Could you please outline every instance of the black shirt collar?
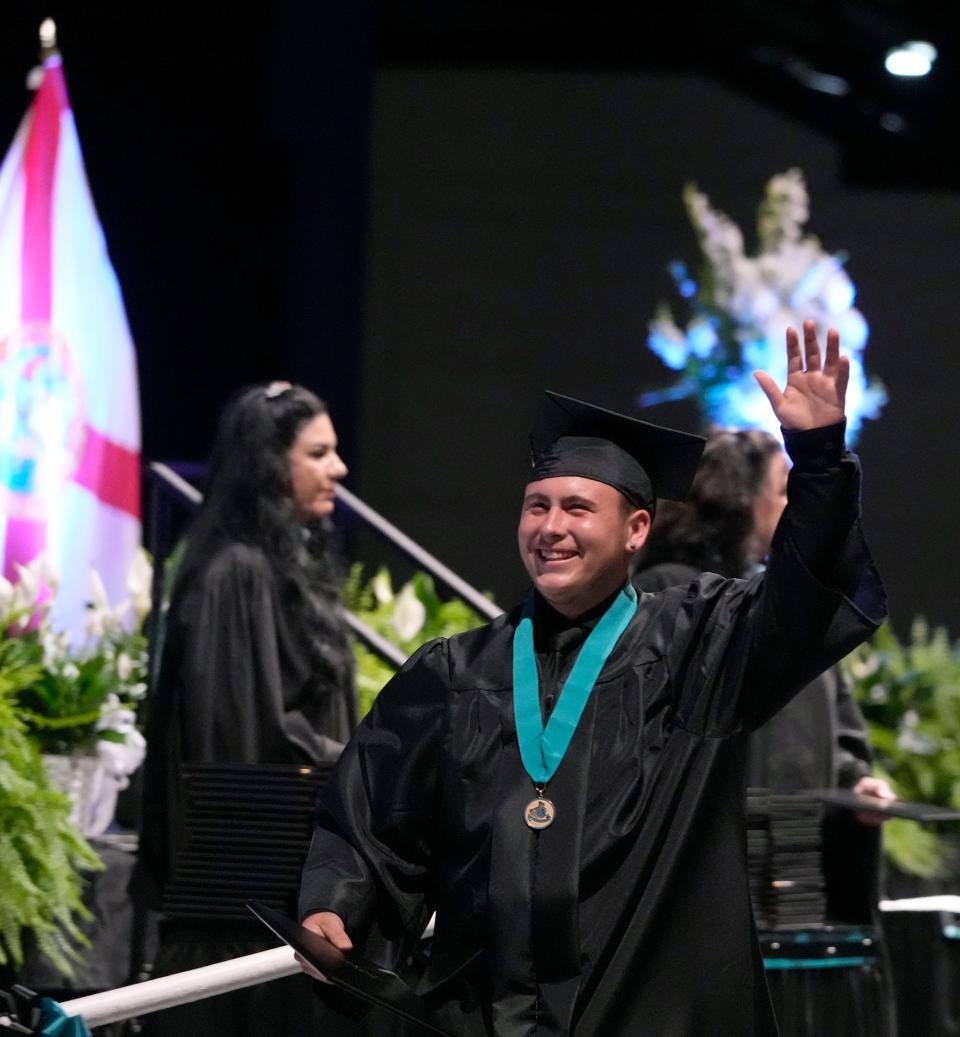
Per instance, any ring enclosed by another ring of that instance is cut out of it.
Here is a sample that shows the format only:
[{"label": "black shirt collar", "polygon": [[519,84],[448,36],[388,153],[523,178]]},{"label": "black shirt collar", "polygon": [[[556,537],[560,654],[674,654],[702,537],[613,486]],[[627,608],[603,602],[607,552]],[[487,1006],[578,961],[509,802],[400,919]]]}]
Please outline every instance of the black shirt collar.
[{"label": "black shirt collar", "polygon": [[534,614],[533,619],[535,648],[539,651],[555,651],[564,652],[580,644],[589,634],[620,592],[619,589],[577,619],[570,619],[552,607],[540,593],[534,590]]}]

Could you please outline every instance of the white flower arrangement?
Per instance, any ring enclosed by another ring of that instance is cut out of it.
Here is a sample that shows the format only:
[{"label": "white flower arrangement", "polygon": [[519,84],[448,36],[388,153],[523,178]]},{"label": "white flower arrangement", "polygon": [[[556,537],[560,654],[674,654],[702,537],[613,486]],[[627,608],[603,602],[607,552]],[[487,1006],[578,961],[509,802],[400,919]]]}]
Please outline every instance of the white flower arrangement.
[{"label": "white flower arrangement", "polygon": [[43,555],[28,566],[18,566],[16,583],[0,579],[0,635],[4,665],[18,672],[31,672],[36,676],[18,689],[12,704],[30,739],[44,753],[51,778],[71,794],[75,804],[71,819],[85,836],[99,834],[110,824],[117,795],[145,757],[146,741],[136,725],[138,703],[145,697],[148,666],[147,642],[141,628],[149,606],[152,569],[143,550],[133,559],[128,578],[129,599],[113,607],[98,572],[92,571],[83,643],[73,646],[68,633],[52,629],[50,614],[59,586],[58,576]]},{"label": "white flower arrangement", "polygon": [[[341,596],[344,605],[367,625],[408,656],[428,641],[438,637],[448,637],[480,625],[482,618],[458,598],[443,601],[437,592],[431,575],[418,571],[398,592],[394,592],[392,576],[386,567],[381,567],[372,578],[365,579],[362,564],[355,562]],[[356,676],[362,716],[370,709],[374,700],[396,669],[384,662],[358,642],[354,642],[354,651],[357,668]]]},{"label": "white flower arrangement", "polygon": [[778,432],[777,422],[752,375],[757,368],[768,371],[781,385],[786,379],[784,337],[787,326],[800,327],[804,320],[813,319],[822,335],[828,326],[838,328],[842,347],[851,359],[851,375],[847,394],[848,440],[854,442],[864,418],[876,418],[887,397],[883,385],[867,378],[862,361],[869,330],[863,315],[854,307],[855,288],[844,268],[845,254],[826,252],[817,238],[802,231],[809,216],[809,199],[801,170],[793,169],[770,178],[758,211],[758,248],[755,256],[746,255],[742,232],[727,215],[711,207],[708,197],[691,184],[685,186],[683,195],[688,214],[697,233],[704,261],[695,281],[682,261],[670,263],[670,271],[691,312],[683,328],[676,322],[670,305],[662,302],[649,326],[648,346],[670,368],[684,374],[672,388],[642,394],[638,401],[642,407],[672,399],[695,396],[707,421],[725,426],[751,426]]},{"label": "white flower arrangement", "polygon": [[10,664],[38,666],[41,677],[19,694],[19,708],[30,732],[45,751],[71,751],[78,748],[93,748],[102,740],[139,745],[142,738],[133,726],[137,704],[146,695],[147,643],[141,628],[148,608],[152,569],[144,551],[140,551],[131,565],[128,581],[129,599],[116,606],[111,605],[98,572],[92,570],[84,642],[73,646],[67,632],[54,630],[49,615],[60,584],[57,575],[43,554],[28,566],[17,566],[18,579],[12,583],[0,577],[0,637],[8,644]]}]

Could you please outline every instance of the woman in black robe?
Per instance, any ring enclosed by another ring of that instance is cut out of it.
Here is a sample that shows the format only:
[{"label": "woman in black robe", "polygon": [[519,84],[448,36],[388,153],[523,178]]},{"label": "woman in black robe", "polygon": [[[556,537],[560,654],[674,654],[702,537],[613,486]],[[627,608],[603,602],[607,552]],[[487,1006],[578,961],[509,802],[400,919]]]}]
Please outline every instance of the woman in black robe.
[{"label": "woman in black robe", "polygon": [[[187,763],[312,765],[335,761],[357,722],[351,649],[337,603],[341,569],[330,542],[335,485],[347,470],[337,452],[336,434],[324,403],[308,390],[282,382],[246,390],[222,418],[206,499],[189,535],[167,615],[161,668],[150,702],[138,884],[157,908],[170,874],[179,819],[180,769]],[[165,1012],[145,1021],[159,1032],[181,1034],[262,1033],[264,1020],[282,1007],[286,1033],[312,1033],[310,985],[298,976]],[[162,917],[154,975],[165,975],[273,946],[258,924],[197,922]]]}]

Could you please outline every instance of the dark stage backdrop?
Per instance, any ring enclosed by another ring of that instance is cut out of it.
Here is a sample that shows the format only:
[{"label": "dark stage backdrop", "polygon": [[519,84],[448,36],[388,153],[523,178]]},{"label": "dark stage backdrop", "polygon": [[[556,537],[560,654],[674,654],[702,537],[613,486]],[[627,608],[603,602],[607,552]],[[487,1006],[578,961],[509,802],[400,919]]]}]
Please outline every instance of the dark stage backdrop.
[{"label": "dark stage backdrop", "polygon": [[[809,177],[813,228],[830,250],[844,249],[872,332],[868,364],[891,389],[884,417],[863,433],[869,533],[889,582],[899,631],[917,611],[960,635],[960,595],[956,590],[956,387],[960,373],[953,303],[960,196],[845,189],[836,151],[827,140],[704,77],[389,67],[377,73],[376,0],[334,6],[279,0],[244,18],[196,4],[189,21],[133,3],[13,0],[0,23],[0,138],[6,147],[29,99],[22,78],[35,57],[39,17],[57,15],[67,75],[93,192],[123,289],[139,356],[146,458],[199,459],[207,453],[216,416],[229,394],[251,380],[290,376],[329,396],[352,473],[348,483],[464,575],[508,606],[525,588],[514,544],[514,523],[525,471],[525,436],[537,393],[547,386],[630,411],[637,393],[671,377],[643,345],[657,299],[671,295],[667,261],[698,256],[679,196],[690,177],[749,231],[763,184],[772,173],[799,164]],[[674,404],[651,416],[693,428],[693,410]]]},{"label": "dark stage backdrop", "polygon": [[[37,58],[37,29],[43,16],[55,16],[68,86],[92,191],[123,292],[138,354],[146,458],[192,459],[207,456],[219,411],[230,394],[252,382],[283,377],[319,387],[329,397],[347,432],[354,427],[362,308],[368,116],[376,31],[368,0],[333,5],[279,0],[243,12],[200,1],[186,9],[104,0],[8,0],[0,13],[0,148],[6,148],[30,100],[23,78]],[[347,459],[354,437],[346,435]]]},{"label": "dark stage backdrop", "polygon": [[[866,423],[859,446],[865,467],[866,526],[889,586],[895,623],[902,634],[918,611],[960,633],[956,536],[960,506],[955,488],[960,420],[954,400],[960,374],[953,286],[960,226],[960,196],[844,188],[840,181],[837,151],[826,139],[709,80],[692,76],[409,69],[381,71],[375,91],[359,483],[362,494],[474,583],[511,605],[525,590],[513,532],[525,470],[525,436],[537,394],[545,386],[631,413],[638,391],[667,383],[672,376],[644,346],[646,327],[659,298],[673,298],[667,261],[699,257],[679,196],[685,179],[693,179],[751,235],[757,202],[768,176],[794,165],[804,169],[813,201],[810,227],[831,251],[846,249],[860,307],[872,327],[866,363],[887,384],[891,399],[879,421]],[[648,412],[651,418],[694,428],[698,417],[689,405],[672,403]]]}]

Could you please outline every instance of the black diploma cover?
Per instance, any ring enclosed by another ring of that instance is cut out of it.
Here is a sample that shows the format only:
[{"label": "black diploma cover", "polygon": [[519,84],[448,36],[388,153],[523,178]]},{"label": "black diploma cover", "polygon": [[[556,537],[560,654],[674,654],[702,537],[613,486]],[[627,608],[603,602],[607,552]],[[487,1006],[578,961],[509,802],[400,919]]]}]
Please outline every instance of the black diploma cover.
[{"label": "black diploma cover", "polygon": [[860,795],[851,790],[835,789],[821,789],[811,791],[805,794],[816,800],[851,810],[869,812],[888,817],[903,818],[923,823],[960,820],[960,811],[940,806],[901,800],[885,801],[873,797]]},{"label": "black diploma cover", "polygon": [[246,907],[277,936],[295,950],[300,956],[324,975],[331,983],[366,1003],[375,1005],[407,1021],[418,1025],[428,1032],[446,1037],[461,1037],[437,1022],[419,996],[394,973],[366,960],[354,951],[341,951],[319,934],[300,926],[281,913],[253,900]]}]

